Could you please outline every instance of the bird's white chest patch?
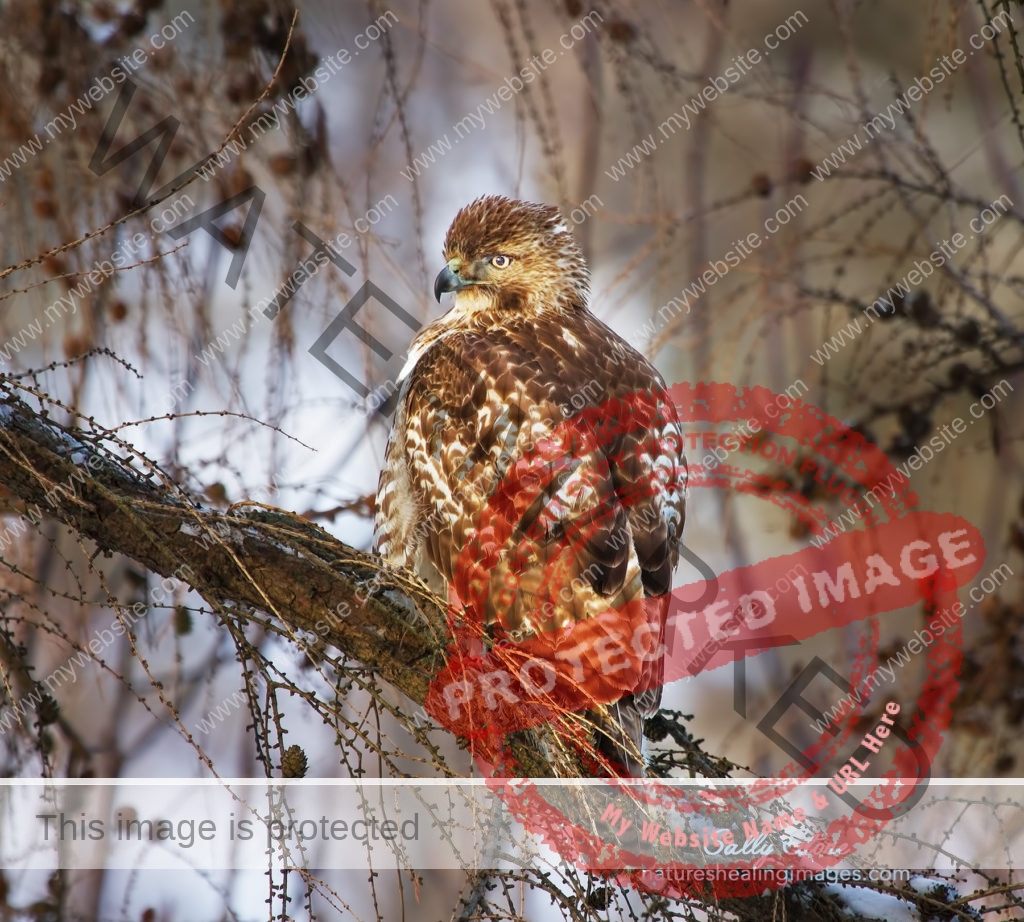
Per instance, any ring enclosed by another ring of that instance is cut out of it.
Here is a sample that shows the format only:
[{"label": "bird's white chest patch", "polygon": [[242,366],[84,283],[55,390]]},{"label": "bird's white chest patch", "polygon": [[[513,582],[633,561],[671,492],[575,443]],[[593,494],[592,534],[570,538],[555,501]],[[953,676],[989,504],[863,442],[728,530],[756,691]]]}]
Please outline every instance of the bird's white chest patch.
[{"label": "bird's white chest patch", "polygon": [[401,385],[409,375],[421,357],[434,340],[433,338],[427,338],[419,335],[413,342],[410,347],[407,358],[401,369],[397,378],[397,384]]},{"label": "bird's white chest patch", "polygon": [[423,329],[411,344],[407,359],[399,373],[396,383],[400,386],[415,367],[418,361],[434,343],[461,329],[472,327],[474,316],[493,307],[493,297],[472,287],[454,294],[455,305],[446,313]]}]

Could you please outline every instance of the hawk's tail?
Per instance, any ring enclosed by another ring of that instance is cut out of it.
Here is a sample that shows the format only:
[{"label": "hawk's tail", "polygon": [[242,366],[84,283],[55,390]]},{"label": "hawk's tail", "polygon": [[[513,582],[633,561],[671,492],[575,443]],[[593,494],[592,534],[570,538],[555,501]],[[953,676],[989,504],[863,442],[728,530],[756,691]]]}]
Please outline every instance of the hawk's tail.
[{"label": "hawk's tail", "polygon": [[611,763],[614,770],[623,777],[634,777],[641,778],[646,776],[646,760],[643,750],[643,732],[644,716],[634,696],[630,695],[591,713],[597,728],[595,743],[597,752]]},{"label": "hawk's tail", "polygon": [[[636,692],[591,713],[597,726],[596,747],[599,753],[613,764],[613,768],[623,776],[646,778],[646,759],[643,749],[643,721],[658,712],[662,700],[664,668],[664,655],[645,661],[644,669],[636,686]],[[644,611],[658,644],[663,644],[669,595],[644,598]]]}]

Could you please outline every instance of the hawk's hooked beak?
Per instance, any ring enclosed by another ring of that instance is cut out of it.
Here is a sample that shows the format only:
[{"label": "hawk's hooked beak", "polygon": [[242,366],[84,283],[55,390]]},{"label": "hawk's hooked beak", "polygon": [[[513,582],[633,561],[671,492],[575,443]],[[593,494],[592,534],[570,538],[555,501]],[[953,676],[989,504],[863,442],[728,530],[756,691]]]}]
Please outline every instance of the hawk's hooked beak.
[{"label": "hawk's hooked beak", "polygon": [[[457,260],[452,260],[446,266],[438,275],[435,281],[434,286],[435,299],[440,303],[442,293],[458,291],[474,283],[464,280],[457,272],[458,264]],[[455,267],[453,270],[453,263],[455,263]]]}]

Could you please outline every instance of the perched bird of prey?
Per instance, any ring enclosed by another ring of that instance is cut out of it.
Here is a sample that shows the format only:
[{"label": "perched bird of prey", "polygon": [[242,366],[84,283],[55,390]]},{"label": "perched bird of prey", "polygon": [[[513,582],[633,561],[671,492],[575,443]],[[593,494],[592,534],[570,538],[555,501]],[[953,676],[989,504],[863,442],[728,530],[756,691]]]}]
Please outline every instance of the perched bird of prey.
[{"label": "perched bird of prey", "polygon": [[[476,598],[487,643],[542,644],[581,687],[599,689],[582,720],[603,771],[643,775],[642,723],[660,704],[666,612],[684,525],[686,474],[681,427],[663,379],[651,364],[588,310],[589,274],[583,255],[556,207],[488,195],[458,212],[444,240],[445,266],[435,280],[434,295],[453,294],[453,307],[419,333],[410,347],[377,495],[376,536],[378,552],[394,565],[411,568],[441,595]],[[585,650],[560,649],[586,621],[592,623]],[[512,512],[508,528],[494,526],[496,497]],[[516,701],[522,693],[502,687],[498,704]],[[549,477],[536,477],[538,459]]]}]

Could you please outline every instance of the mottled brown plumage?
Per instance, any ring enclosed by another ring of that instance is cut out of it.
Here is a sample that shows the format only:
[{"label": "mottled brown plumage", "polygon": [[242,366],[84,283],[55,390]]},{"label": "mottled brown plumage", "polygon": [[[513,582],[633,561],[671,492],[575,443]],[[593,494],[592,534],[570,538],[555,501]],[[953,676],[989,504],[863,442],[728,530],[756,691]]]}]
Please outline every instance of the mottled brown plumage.
[{"label": "mottled brown plumage", "polygon": [[[661,377],[648,362],[587,310],[588,274],[583,256],[556,208],[491,196],[474,201],[456,215],[443,246],[447,266],[438,277],[436,294],[454,290],[454,307],[419,333],[410,350],[377,498],[377,550],[395,565],[414,568],[436,591],[484,600],[482,616],[491,633],[518,639],[557,635],[565,627],[615,609],[649,621],[655,637],[662,638],[667,601],[683,529],[686,474],[679,423]],[[599,749],[632,773],[642,771],[641,722],[660,702],[661,659],[611,679],[622,695],[618,707],[591,709]],[[540,498],[513,496],[515,527],[488,568],[476,567],[465,549],[487,546],[479,534],[489,502],[493,505],[504,482],[539,453],[567,476],[546,480]],[[552,450],[553,433],[562,441]]]}]

